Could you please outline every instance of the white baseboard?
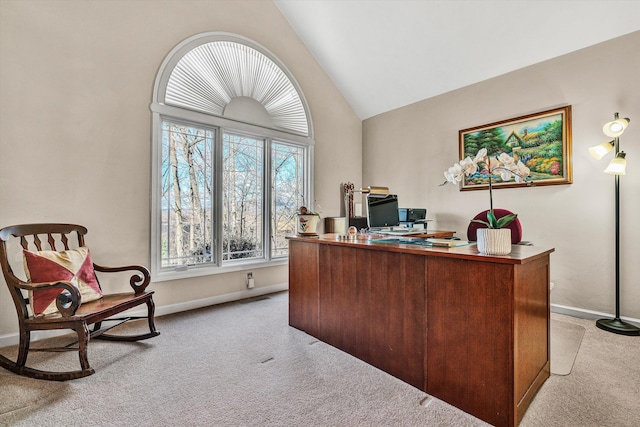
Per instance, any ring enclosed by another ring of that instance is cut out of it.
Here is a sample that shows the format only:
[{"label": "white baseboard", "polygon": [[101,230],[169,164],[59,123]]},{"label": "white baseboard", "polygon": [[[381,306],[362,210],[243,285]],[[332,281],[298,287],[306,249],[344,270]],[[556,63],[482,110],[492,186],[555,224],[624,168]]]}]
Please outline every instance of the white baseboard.
[{"label": "white baseboard", "polygon": [[[179,303],[156,307],[155,312],[155,317],[176,313],[239,300],[265,295],[282,291],[288,290],[288,283],[283,283],[269,286],[259,287],[238,292]],[[70,330],[54,330],[50,331],[33,331],[31,334],[31,342],[47,338],[68,334]],[[19,344],[19,334],[17,333],[7,334],[0,336],[0,348]],[[126,313],[133,316],[146,316],[146,305],[145,308],[136,309]]]},{"label": "white baseboard", "polygon": [[[237,301],[243,299],[270,294],[282,291],[288,290],[288,283],[274,285],[249,289],[234,293],[216,296],[180,303],[167,305],[160,307],[156,307],[155,314],[156,317],[210,306],[228,302]],[[142,315],[146,314],[146,310],[141,310]]]},{"label": "white baseboard", "polygon": [[[573,307],[556,304],[551,304],[551,312],[559,314],[567,315],[578,318],[595,320],[603,318],[615,318],[615,315],[610,313],[606,313],[580,308]],[[633,318],[622,316],[620,318],[623,320],[636,325],[636,326],[640,326],[640,319]]]}]

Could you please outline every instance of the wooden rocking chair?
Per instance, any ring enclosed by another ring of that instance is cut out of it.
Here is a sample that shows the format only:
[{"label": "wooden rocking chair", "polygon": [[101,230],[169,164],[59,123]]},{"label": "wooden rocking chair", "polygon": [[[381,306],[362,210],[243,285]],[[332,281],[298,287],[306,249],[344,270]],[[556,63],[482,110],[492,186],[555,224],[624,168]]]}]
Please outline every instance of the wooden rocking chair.
[{"label": "wooden rocking chair", "polygon": [[[0,230],[0,265],[17,311],[20,337],[17,359],[13,361],[0,354],[0,366],[18,374],[39,379],[63,381],[87,376],[96,372],[90,367],[87,355],[88,345],[91,338],[125,341],[138,341],[159,335],[154,326],[154,303],[152,297],[153,291],[147,293],[146,289],[150,282],[149,270],[143,266],[105,267],[93,263],[88,256],[82,263],[82,280],[92,283],[93,288],[79,288],[77,277],[62,268],[58,269],[72,275],[72,279],[31,280],[40,273],[32,271],[26,275],[32,279],[24,281],[15,275],[9,262],[16,257],[9,258],[7,249],[9,245],[13,250],[24,249],[25,265],[29,256],[36,266],[41,265],[53,266],[54,271],[59,266],[40,256],[60,256],[79,260],[79,249],[88,254],[84,240],[87,230],[84,226],[69,224],[26,224],[6,227]],[[26,366],[29,351],[78,351],[81,370],[62,372],[43,371]],[[31,331],[69,329],[77,333],[78,341],[63,347],[31,348]],[[136,271],[129,280],[133,293],[104,294],[95,271],[106,273]],[[139,335],[114,335],[104,333],[128,320],[148,318],[149,332]],[[34,313],[34,296],[48,294],[53,300],[43,314]],[[112,317],[141,304],[147,304],[147,316],[126,316],[119,318]],[[92,298],[86,297],[85,289],[92,294]],[[108,326],[102,327],[102,322],[112,322]]]}]

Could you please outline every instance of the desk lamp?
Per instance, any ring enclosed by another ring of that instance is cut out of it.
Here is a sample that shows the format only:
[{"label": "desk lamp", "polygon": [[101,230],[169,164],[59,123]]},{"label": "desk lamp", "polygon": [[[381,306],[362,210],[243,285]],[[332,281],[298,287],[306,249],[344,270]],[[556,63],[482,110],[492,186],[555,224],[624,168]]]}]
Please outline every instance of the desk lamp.
[{"label": "desk lamp", "polygon": [[614,333],[632,336],[640,336],[640,328],[621,320],[620,315],[620,212],[619,181],[620,175],[625,175],[626,161],[624,152],[619,150],[619,137],[624,131],[630,122],[629,118],[620,119],[618,113],[615,113],[614,120],[605,124],[602,130],[606,136],[613,138],[613,140],[603,143],[589,149],[592,156],[598,160],[614,149],[615,156],[603,172],[614,175],[615,181],[615,237],[616,241],[615,264],[616,273],[615,280],[615,288],[616,310],[614,319],[600,319],[596,321],[596,326],[601,329]]},{"label": "desk lamp", "polygon": [[348,182],[343,185],[343,189],[345,196],[345,209],[347,218],[353,218],[356,216],[354,210],[354,203],[353,199],[355,193],[368,194],[389,194],[389,188],[380,186],[369,186],[365,188],[364,187],[359,190],[354,190],[354,183]]}]

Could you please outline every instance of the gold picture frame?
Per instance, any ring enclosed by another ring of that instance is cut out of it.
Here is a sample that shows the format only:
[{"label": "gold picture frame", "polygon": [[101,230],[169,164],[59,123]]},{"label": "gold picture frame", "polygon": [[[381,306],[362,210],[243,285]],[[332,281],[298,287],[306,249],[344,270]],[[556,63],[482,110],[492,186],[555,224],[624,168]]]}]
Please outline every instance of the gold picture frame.
[{"label": "gold picture frame", "polygon": [[[571,105],[466,129],[459,131],[459,149],[461,160],[467,157],[474,158],[479,149],[486,148],[489,156],[496,156],[504,152],[523,162],[531,171],[525,182],[516,183],[513,176],[509,181],[503,181],[499,174],[492,174],[492,188],[572,184],[571,137]],[[461,183],[461,191],[484,189],[488,188],[488,173],[486,169],[464,177]]]}]

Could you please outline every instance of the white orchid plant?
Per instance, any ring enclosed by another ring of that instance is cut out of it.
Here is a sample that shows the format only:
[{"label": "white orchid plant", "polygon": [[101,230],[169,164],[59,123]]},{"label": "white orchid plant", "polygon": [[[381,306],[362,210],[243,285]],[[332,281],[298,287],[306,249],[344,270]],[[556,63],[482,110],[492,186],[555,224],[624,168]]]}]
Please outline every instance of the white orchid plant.
[{"label": "white orchid plant", "polygon": [[505,227],[517,218],[517,214],[510,214],[497,219],[494,213],[492,193],[492,175],[495,173],[499,175],[503,181],[508,181],[515,176],[515,183],[523,183],[530,174],[530,170],[520,159],[516,162],[514,158],[508,154],[504,152],[497,156],[493,157],[487,155],[487,149],[483,148],[476,154],[475,158],[468,157],[455,164],[446,171],[444,173],[446,181],[440,185],[446,185],[447,183],[458,184],[461,182],[464,176],[469,176],[477,174],[483,164],[488,176],[490,203],[490,208],[487,217],[487,221],[475,220],[471,221],[481,223],[492,229],[499,229]]}]

